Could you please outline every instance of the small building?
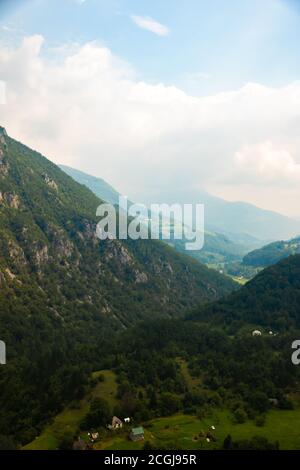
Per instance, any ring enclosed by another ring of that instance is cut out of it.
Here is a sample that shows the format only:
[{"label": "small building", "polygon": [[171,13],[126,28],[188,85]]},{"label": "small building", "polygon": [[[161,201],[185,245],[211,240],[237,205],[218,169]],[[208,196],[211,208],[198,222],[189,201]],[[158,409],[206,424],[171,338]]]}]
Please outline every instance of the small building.
[{"label": "small building", "polygon": [[130,435],[131,436],[129,436],[132,441],[136,441],[143,440],[144,438],[144,430],[142,426],[139,427],[133,428],[132,429]]},{"label": "small building", "polygon": [[122,428],[123,424],[121,420],[121,419],[117,418],[119,417],[114,416],[112,419],[112,425],[113,429],[115,429]]},{"label": "small building", "polygon": [[123,424],[122,420],[115,416],[113,416],[111,425],[107,425],[108,429],[113,430],[121,429],[123,426]]}]

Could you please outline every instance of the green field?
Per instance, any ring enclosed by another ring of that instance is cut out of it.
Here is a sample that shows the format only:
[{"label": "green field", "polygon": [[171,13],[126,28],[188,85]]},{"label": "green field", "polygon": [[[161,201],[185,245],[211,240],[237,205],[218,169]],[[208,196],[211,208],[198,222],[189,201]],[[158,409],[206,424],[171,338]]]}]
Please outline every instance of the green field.
[{"label": "green field", "polygon": [[[180,414],[169,417],[156,419],[145,424],[145,441],[148,441],[156,446],[167,446],[174,443],[177,447],[189,450],[203,449],[217,449],[221,447],[226,436],[230,434],[234,440],[249,439],[256,435],[265,437],[271,442],[279,441],[280,449],[300,449],[300,408],[292,411],[283,411],[275,410],[268,413],[266,423],[263,427],[258,427],[251,421],[241,424],[233,424],[229,412],[225,411],[218,411],[212,416],[201,421],[197,417]],[[95,445],[95,449],[118,450],[127,450],[142,449],[144,442],[132,442],[128,439],[128,435],[124,431],[124,435],[113,436]],[[208,443],[205,438],[200,438],[199,433],[210,431],[213,424],[217,430],[213,432],[218,442],[214,443]]]}]

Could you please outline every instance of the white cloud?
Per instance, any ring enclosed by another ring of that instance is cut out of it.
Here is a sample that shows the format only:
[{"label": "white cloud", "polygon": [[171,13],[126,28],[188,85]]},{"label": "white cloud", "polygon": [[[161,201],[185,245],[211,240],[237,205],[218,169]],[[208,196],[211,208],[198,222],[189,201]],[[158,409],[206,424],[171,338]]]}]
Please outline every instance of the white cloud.
[{"label": "white cloud", "polygon": [[97,43],[90,43],[80,46],[62,48],[59,60],[54,61],[42,55],[43,38],[39,36],[25,38],[19,47],[8,49],[0,45],[0,80],[5,81],[7,105],[0,105],[0,124],[5,126],[9,134],[38,150],[57,163],[65,163],[106,179],[126,194],[139,201],[144,194],[152,194],[163,188],[176,199],[177,190],[188,188],[223,188],[223,194],[234,194],[240,201],[246,198],[240,185],[248,185],[247,200],[254,200],[256,189],[264,184],[269,185],[268,207],[275,209],[278,205],[276,188],[280,187],[280,203],[282,208],[285,195],[293,187],[298,196],[293,198],[293,207],[288,204],[287,211],[296,212],[300,195],[299,183],[300,147],[300,83],[296,82],[281,88],[270,88],[256,84],[248,84],[237,90],[201,98],[190,96],[175,86],[167,86],[161,83],[154,85],[138,80],[133,69],[111,53],[109,49]]},{"label": "white cloud", "polygon": [[169,28],[150,17],[141,16],[135,15],[131,15],[131,18],[134,23],[139,27],[143,29],[147,30],[157,35],[161,36],[165,36],[169,34],[170,32]]},{"label": "white cloud", "polygon": [[244,147],[235,154],[235,160],[242,174],[246,173],[248,181],[252,179],[256,182],[260,181],[264,184],[269,183],[284,183],[288,182],[290,184],[294,183],[299,184],[300,180],[300,163],[297,163],[289,151],[283,147],[278,147],[268,140],[254,145]]}]

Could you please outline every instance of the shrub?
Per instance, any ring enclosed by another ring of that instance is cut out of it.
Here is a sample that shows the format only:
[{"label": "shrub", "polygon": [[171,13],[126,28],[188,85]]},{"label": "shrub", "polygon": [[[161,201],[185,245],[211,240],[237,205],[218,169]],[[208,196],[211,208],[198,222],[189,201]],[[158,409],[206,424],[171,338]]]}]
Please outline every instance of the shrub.
[{"label": "shrub", "polygon": [[255,425],[259,427],[263,427],[265,425],[266,417],[265,415],[258,415],[255,420]]},{"label": "shrub", "polygon": [[245,411],[241,408],[237,408],[233,413],[234,420],[237,424],[241,424],[245,422],[247,419],[247,415]]}]

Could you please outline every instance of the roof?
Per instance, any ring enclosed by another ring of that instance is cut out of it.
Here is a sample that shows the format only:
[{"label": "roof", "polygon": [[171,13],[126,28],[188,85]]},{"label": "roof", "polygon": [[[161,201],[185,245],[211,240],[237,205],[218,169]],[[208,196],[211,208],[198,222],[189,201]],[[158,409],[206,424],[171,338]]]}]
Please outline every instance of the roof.
[{"label": "roof", "polygon": [[114,416],[113,416],[112,420],[112,424],[113,426],[117,424],[122,424],[122,422],[118,417]]},{"label": "roof", "polygon": [[144,430],[142,426],[139,427],[133,428],[132,427],[132,431],[131,431],[133,435],[137,435],[144,434]]}]

